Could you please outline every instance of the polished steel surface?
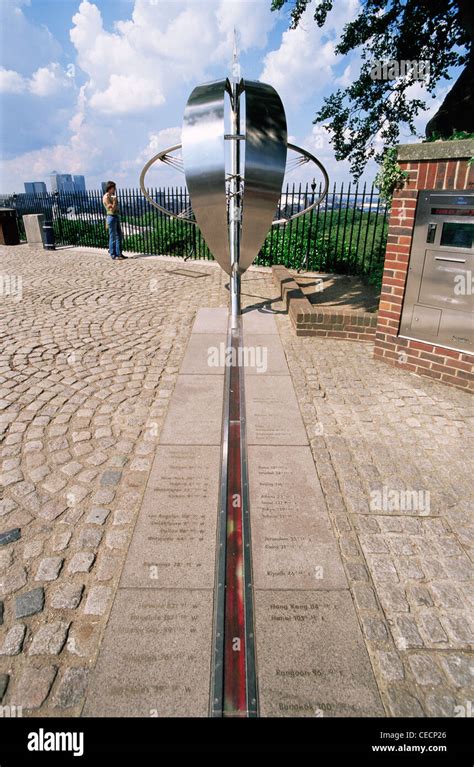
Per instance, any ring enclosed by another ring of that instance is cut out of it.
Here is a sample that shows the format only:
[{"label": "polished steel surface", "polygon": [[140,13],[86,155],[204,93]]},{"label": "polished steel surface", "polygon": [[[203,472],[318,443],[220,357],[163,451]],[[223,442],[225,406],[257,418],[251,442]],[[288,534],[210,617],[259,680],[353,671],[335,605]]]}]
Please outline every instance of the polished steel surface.
[{"label": "polished steel surface", "polygon": [[224,137],[224,97],[228,84],[228,80],[219,80],[196,87],[192,92],[185,107],[182,135],[182,147],[185,175],[193,211],[204,238],[214,257],[226,273],[231,274],[231,261],[229,243],[227,214]]},{"label": "polished steel surface", "polygon": [[[474,194],[466,190],[452,191],[424,190],[419,194],[408,274],[399,332],[401,336],[429,342],[444,347],[469,352],[474,352],[474,336],[472,275],[474,271],[474,246],[468,239],[465,247],[461,247],[463,229],[474,226]],[[447,224],[454,224],[454,245],[443,245],[443,230]]]},{"label": "polished steel surface", "polygon": [[287,145],[287,130],[285,112],[280,98],[275,90],[269,85],[256,81],[244,80],[245,96],[245,148],[244,193],[239,269],[241,274],[249,267],[257,255],[272,224],[279,201],[286,163]]},{"label": "polished steel surface", "polygon": [[237,138],[240,134],[240,103],[241,81],[234,79],[229,85],[229,93],[231,101],[231,134],[232,138],[230,148],[229,210],[229,240],[231,263],[230,296],[231,300],[231,322],[234,329],[238,328],[238,319],[241,313],[241,285],[239,265],[240,257],[241,225],[242,215],[242,187],[240,142]]},{"label": "polished steel surface", "polygon": [[[287,142],[287,132],[284,108],[276,91],[269,85],[256,81],[234,79],[231,83],[227,78],[196,87],[192,92],[185,108],[182,137],[182,143],[161,151],[146,164],[140,178],[140,185],[145,198],[157,209],[173,217],[199,226],[206,243],[223,270],[230,276],[231,314],[234,318],[240,314],[240,275],[246,271],[260,251],[271,225],[282,225],[305,214],[319,205],[328,192],[329,180],[323,165],[308,151]],[[275,215],[279,202],[286,166],[287,148],[299,155],[295,167],[312,161],[321,171],[324,179],[323,191],[308,207],[288,217],[277,219]],[[191,208],[178,214],[169,211],[152,199],[145,187],[145,176],[152,164],[158,161],[184,171],[191,201]],[[225,131],[225,98],[230,98],[230,134]],[[241,133],[240,103],[245,94],[245,131]],[[230,142],[230,173],[226,168],[225,141]],[[182,147],[182,162],[172,154]],[[245,160],[242,168],[241,146],[244,146]]]}]

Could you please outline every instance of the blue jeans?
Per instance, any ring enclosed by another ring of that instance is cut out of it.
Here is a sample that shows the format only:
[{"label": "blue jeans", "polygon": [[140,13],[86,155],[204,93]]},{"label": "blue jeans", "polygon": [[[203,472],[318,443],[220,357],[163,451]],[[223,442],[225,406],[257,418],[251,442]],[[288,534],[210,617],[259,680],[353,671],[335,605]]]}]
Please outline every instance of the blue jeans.
[{"label": "blue jeans", "polygon": [[109,230],[109,253],[113,259],[121,255],[122,245],[122,233],[119,218],[115,215],[107,215],[107,222]]}]

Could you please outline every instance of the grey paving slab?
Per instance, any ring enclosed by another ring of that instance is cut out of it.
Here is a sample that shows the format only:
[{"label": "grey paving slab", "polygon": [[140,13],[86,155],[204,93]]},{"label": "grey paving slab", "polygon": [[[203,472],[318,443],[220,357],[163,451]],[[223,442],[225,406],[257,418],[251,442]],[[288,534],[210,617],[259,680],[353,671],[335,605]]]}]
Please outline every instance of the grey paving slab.
[{"label": "grey paving slab", "polygon": [[283,347],[278,335],[259,333],[244,333],[244,357],[245,371],[247,375],[289,375],[289,371]]},{"label": "grey paving slab", "polygon": [[278,336],[278,330],[274,315],[268,312],[255,310],[246,311],[244,308],[242,318],[244,336],[248,334],[256,333],[261,334],[272,334]]},{"label": "grey paving slab", "polygon": [[194,374],[207,375],[224,375],[226,364],[231,360],[230,356],[226,353],[227,348],[226,337],[225,333],[218,334],[204,333],[192,333],[185,354],[179,373],[186,375]]},{"label": "grey paving slab", "polygon": [[221,436],[221,425],[223,398],[223,376],[209,375],[179,375],[164,424],[160,444],[220,445]]},{"label": "grey paving slab", "polygon": [[275,445],[307,445],[308,441],[290,377],[281,375],[245,375],[245,388],[247,419],[247,434],[248,444]]},{"label": "grey paving slab", "polygon": [[220,308],[201,308],[197,311],[195,320],[192,329],[192,334],[203,333],[219,334],[220,333],[227,333],[228,317],[228,310],[225,306]]},{"label": "grey paving slab", "polygon": [[208,590],[160,589],[125,589],[118,590],[96,668],[92,677],[87,700],[82,715],[88,717],[105,716],[140,717],[182,716],[203,717],[208,716],[211,649],[212,610],[212,592]]},{"label": "grey paving slab", "polygon": [[310,447],[276,447],[250,446],[249,451],[249,478],[254,582],[256,588],[277,589],[331,589],[348,587],[342,564],[339,551],[329,520],[324,499],[315,470]]},{"label": "grey paving slab", "polygon": [[255,595],[257,659],[259,674],[260,711],[262,716],[331,717],[385,716],[378,692],[372,669],[349,591],[334,591],[330,592],[264,591],[257,590]]},{"label": "grey paving slab", "polygon": [[146,588],[213,588],[214,574],[220,457],[220,448],[216,446],[158,446],[122,576],[121,585]]}]

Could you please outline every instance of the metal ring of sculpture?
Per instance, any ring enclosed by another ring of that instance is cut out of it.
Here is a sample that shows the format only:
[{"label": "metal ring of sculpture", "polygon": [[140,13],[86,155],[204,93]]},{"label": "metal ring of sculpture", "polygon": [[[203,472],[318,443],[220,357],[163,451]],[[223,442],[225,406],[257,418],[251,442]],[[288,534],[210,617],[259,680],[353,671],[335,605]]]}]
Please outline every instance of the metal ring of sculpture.
[{"label": "metal ring of sculpture", "polygon": [[[142,170],[140,177],[140,188],[144,196],[151,205],[168,216],[193,225],[197,225],[196,220],[180,213],[174,213],[168,209],[158,204],[148,193],[145,186],[145,178],[147,173],[152,165],[160,161],[177,169],[181,170],[177,164],[173,162],[169,156],[173,152],[182,148],[182,144],[180,143],[163,150],[158,153],[148,161]],[[306,214],[321,204],[327,195],[329,187],[329,178],[326,170],[320,161],[308,151],[288,142],[287,147],[306,159],[299,164],[303,165],[306,162],[311,162],[318,167],[322,174],[324,179],[324,188],[319,197],[303,210],[296,213],[290,216],[272,221],[271,226],[282,225],[287,223]]]}]

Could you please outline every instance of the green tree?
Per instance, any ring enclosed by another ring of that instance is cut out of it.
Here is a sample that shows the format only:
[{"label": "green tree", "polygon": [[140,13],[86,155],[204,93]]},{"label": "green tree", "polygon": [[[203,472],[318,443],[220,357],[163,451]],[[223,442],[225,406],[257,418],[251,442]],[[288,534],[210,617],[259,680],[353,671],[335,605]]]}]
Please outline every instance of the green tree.
[{"label": "green tree", "polygon": [[[474,133],[474,2],[469,0],[361,0],[361,8],[357,17],[344,28],[335,50],[337,54],[346,55],[360,47],[362,54],[362,63],[359,77],[345,89],[339,89],[326,98],[313,122],[329,121],[328,127],[337,160],[348,159],[355,178],[360,176],[369,158],[382,159],[375,147],[375,137],[379,133],[385,144],[392,147],[397,142],[401,124],[406,124],[415,135],[414,120],[419,111],[426,108],[426,103],[420,98],[411,98],[408,89],[420,75],[416,67],[406,72],[404,76],[387,79],[377,78],[377,66],[382,62],[426,62],[426,74],[423,78],[427,93],[434,97],[438,83],[449,76],[450,67],[464,67],[436,114],[426,126],[426,136],[449,138],[455,130]],[[334,5],[334,0],[322,0],[315,5],[314,18],[319,27],[323,27]],[[290,28],[296,28],[311,0],[294,0],[291,12]],[[272,10],[280,10],[289,0],[272,0]]]}]

